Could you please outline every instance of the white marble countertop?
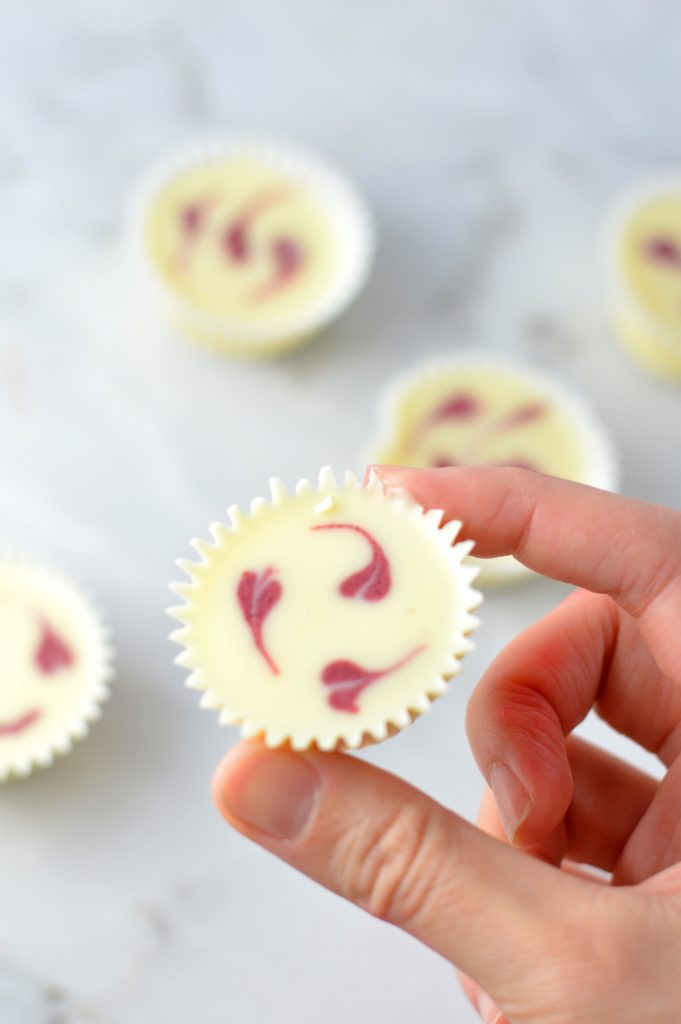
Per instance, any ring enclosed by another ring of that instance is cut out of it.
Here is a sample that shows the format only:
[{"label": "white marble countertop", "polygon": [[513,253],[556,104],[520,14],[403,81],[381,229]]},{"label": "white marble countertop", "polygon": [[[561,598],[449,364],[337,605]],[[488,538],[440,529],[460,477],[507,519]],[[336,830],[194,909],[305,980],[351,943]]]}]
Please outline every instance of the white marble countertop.
[{"label": "white marble countertop", "polygon": [[[375,420],[375,398],[385,380],[422,356],[464,345],[517,354],[555,371],[595,403],[620,445],[628,493],[680,505],[681,392],[640,375],[611,344],[606,327],[596,233],[609,201],[620,186],[681,159],[676,121],[681,71],[681,11],[674,0],[545,3],[540,0],[417,3],[247,0],[120,0],[111,6],[64,0],[29,0],[0,8],[0,543],[55,561],[86,583],[108,610],[120,650],[114,697],[90,739],[50,770],[0,790],[0,1018],[4,1024],[259,1024],[271,1021],[336,1024],[351,1018],[378,1024],[473,1022],[448,965],[416,943],[327,894],[228,830],[214,812],[207,789],[213,766],[233,739],[180,683],[164,613],[174,561],[225,507],[263,492],[272,472],[292,483],[326,463],[355,467]],[[353,174],[376,210],[382,248],[370,287],[345,318],[309,349],[264,366],[221,362],[135,316],[121,241],[122,214],[130,189],[151,160],[186,139],[235,131],[291,137],[329,155]],[[463,707],[479,674],[506,641],[559,600],[563,587],[537,582],[487,599],[476,652],[449,696],[408,731],[365,756],[402,774],[466,816],[473,816],[481,785],[464,738]],[[621,752],[630,748],[595,722],[585,728]]]}]

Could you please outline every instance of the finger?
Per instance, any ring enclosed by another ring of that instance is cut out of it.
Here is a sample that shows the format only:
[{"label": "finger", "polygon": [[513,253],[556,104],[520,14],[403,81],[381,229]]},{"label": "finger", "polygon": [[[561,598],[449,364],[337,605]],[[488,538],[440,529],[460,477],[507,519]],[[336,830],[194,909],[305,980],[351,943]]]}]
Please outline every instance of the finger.
[{"label": "finger", "polygon": [[[564,822],[561,822],[555,829],[536,841],[523,846],[523,853],[543,861],[556,867],[560,867],[566,852],[567,844]],[[486,786],[481,801],[476,822],[477,826],[487,834],[504,843],[510,843],[493,791]]]},{"label": "finger", "polygon": [[[558,866],[567,859],[574,864],[588,865],[610,873],[615,872],[624,850],[659,791],[659,784],[655,779],[604,751],[576,737],[569,737],[567,743],[568,760],[574,781],[574,794],[564,820],[558,828],[524,851]],[[477,821],[479,827],[497,838],[506,838],[504,826],[492,791],[486,787]],[[665,844],[659,841],[656,848],[663,849]]]},{"label": "finger", "polygon": [[574,780],[574,795],[566,817],[566,856],[577,863],[588,864],[608,872],[616,872],[621,856],[648,810],[654,802],[660,785],[657,780],[603,750],[576,737],[570,737],[568,741],[568,756]]},{"label": "finger", "polygon": [[218,807],[234,827],[302,872],[376,916],[402,928],[456,964],[495,997],[516,987],[519,968],[531,963],[547,965],[547,949],[558,958],[568,953],[555,934],[574,934],[586,909],[582,884],[494,840],[400,780],[350,755],[265,749],[259,743],[242,743],[226,757],[216,774],[213,792]]},{"label": "finger", "polygon": [[634,884],[642,881],[681,862],[681,757],[670,768],[667,774],[656,789],[654,797],[640,819],[629,841],[624,848],[614,870],[614,880],[616,884]]},{"label": "finger", "polygon": [[467,712],[467,729],[472,749],[482,773],[494,791],[509,837],[522,845],[537,843],[549,836],[566,814],[572,795],[573,782],[564,739],[588,713],[593,704],[604,719],[646,747],[664,754],[669,744],[665,742],[681,718],[681,690],[663,677],[636,631],[631,618],[619,610],[610,598],[578,591],[509,644],[494,661],[474,691]]},{"label": "finger", "polygon": [[[556,853],[546,850],[547,843],[538,843],[536,848],[528,847],[522,851],[527,854],[538,857],[557,866],[563,871],[579,879],[594,883],[603,884],[610,881],[609,873],[602,871],[587,863],[574,861],[564,856],[566,845],[565,833],[564,829],[556,830],[556,835],[561,834],[555,845],[560,847],[560,853]],[[492,792],[486,787],[481,802],[477,819],[477,824],[482,830],[504,842],[508,842]]]},{"label": "finger", "polygon": [[562,821],[572,798],[572,780],[564,738],[587,715],[598,690],[604,666],[616,634],[614,605],[609,599],[581,592],[572,596],[510,643],[492,663],[473,693],[468,705],[466,725],[471,748],[482,773],[493,791],[509,839],[523,846],[546,839]]},{"label": "finger", "polygon": [[[424,507],[444,509],[446,516],[463,521],[463,536],[476,540],[476,554],[483,557],[511,554],[537,572],[614,598],[629,613],[645,622],[661,668],[678,679],[681,656],[681,632],[678,623],[681,606],[681,515],[676,511],[575,483],[516,468],[474,467],[427,469],[381,466],[373,468],[386,485],[406,488]],[[648,614],[655,605],[655,618]]]},{"label": "finger", "polygon": [[508,1019],[499,1009],[489,996],[474,981],[462,972],[457,972],[462,989],[484,1024],[508,1024]]},{"label": "finger", "polygon": [[620,612],[617,639],[605,669],[596,697],[595,709],[599,716],[616,730],[629,737],[659,758],[668,767],[681,753],[681,687],[661,672],[648,647],[643,643],[636,621],[624,612]]}]

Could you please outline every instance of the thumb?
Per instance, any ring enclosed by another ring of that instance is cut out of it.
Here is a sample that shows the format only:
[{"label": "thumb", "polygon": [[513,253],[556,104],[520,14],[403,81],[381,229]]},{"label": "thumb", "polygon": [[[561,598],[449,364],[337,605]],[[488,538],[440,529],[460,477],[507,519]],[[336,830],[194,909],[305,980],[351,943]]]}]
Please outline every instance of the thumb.
[{"label": "thumb", "polygon": [[267,749],[256,742],[244,742],[229,752],[215,775],[213,793],[221,813],[239,831],[318,882],[376,916],[402,928],[455,964],[501,1002],[517,989],[520,978],[524,989],[539,964],[546,975],[547,950],[558,965],[564,953],[555,935],[572,933],[585,912],[584,883],[565,875],[482,832],[395,777],[349,755]]}]

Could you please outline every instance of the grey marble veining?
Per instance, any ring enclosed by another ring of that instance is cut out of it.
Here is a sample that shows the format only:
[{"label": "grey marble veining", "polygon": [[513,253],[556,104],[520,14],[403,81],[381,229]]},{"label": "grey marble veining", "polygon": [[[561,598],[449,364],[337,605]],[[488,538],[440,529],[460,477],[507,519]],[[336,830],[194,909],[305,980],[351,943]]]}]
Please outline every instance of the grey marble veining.
[{"label": "grey marble veining", "polygon": [[[89,740],[49,771],[0,790],[0,1017],[4,1024],[202,1024],[365,1020],[377,1024],[475,1020],[445,964],[411,940],[365,917],[228,832],[212,808],[207,785],[214,765],[232,739],[180,684],[183,673],[173,668],[164,612],[174,559],[232,502],[247,502],[275,472],[291,483],[325,463],[358,468],[384,381],[422,357],[463,346],[517,354],[561,375],[595,405],[618,442],[628,492],[679,505],[681,492],[675,437],[681,432],[681,393],[638,374],[611,343],[607,331],[597,233],[612,195],[642,174],[680,162],[676,109],[681,76],[681,11],[674,0],[543,3],[539,0],[417,3],[246,0],[155,0],[92,5],[80,0],[30,0],[0,6],[0,542],[65,566],[97,594],[116,631],[119,654],[115,696]],[[314,345],[268,365],[222,362],[172,337],[137,311],[122,232],[127,198],[150,161],[184,140],[239,132],[291,137],[334,158],[355,178],[376,211],[381,249],[370,285],[355,306]],[[411,779],[468,817],[474,813],[481,786],[464,738],[463,709],[474,682],[502,644],[559,600],[564,588],[540,582],[487,599],[476,653],[446,700],[404,734],[364,756]],[[586,730],[621,752],[630,747],[593,722]]]}]

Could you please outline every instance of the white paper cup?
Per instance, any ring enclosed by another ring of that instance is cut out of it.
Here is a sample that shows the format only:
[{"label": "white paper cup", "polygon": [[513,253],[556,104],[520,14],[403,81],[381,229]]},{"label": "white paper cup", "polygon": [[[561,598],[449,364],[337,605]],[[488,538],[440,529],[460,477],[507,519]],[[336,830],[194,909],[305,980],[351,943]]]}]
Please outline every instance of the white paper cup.
[{"label": "white paper cup", "polygon": [[[130,218],[135,266],[138,282],[151,305],[174,330],[219,352],[239,356],[273,356],[310,339],[340,315],[353,301],[366,282],[372,265],[375,248],[375,231],[368,207],[353,185],[339,172],[304,150],[265,141],[236,139],[196,145],[162,161],[149,172],[133,198]],[[147,232],[150,213],[162,189],[185,172],[211,164],[220,164],[243,157],[251,158],[286,180],[301,184],[313,192],[326,213],[337,252],[337,262],[328,285],[299,309],[268,322],[250,322],[209,311],[192,302],[166,279],[149,251]]]}]

